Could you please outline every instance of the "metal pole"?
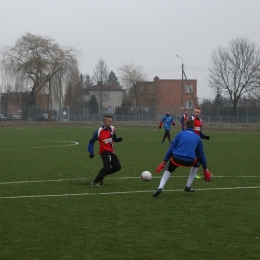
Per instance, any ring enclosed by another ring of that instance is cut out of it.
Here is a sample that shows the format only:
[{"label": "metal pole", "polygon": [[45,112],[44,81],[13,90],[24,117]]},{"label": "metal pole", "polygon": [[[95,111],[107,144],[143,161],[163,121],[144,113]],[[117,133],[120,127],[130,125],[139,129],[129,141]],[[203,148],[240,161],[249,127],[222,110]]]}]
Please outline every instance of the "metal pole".
[{"label": "metal pole", "polygon": [[182,106],[182,110],[184,107],[184,89],[183,82],[184,68],[183,58],[178,55],[175,56],[178,57],[182,59],[182,85],[181,96],[182,104],[181,102]]},{"label": "metal pole", "polygon": [[60,85],[60,97],[59,112],[59,121],[63,120],[62,119],[62,107],[61,109],[62,103],[62,88],[61,79],[61,75],[60,78],[60,83],[59,81]]},{"label": "metal pole", "polygon": [[84,108],[83,105],[83,76],[82,73],[80,77],[81,79],[81,89],[80,100],[81,106],[82,120],[83,121]]},{"label": "metal pole", "polygon": [[184,107],[184,91],[183,80],[184,68],[183,59],[182,62],[182,107]]}]

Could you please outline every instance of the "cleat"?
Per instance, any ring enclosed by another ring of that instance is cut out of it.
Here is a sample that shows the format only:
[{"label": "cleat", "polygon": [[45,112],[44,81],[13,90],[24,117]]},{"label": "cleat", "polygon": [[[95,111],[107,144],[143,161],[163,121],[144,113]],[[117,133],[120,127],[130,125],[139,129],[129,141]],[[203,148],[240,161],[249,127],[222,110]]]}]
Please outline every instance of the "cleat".
[{"label": "cleat", "polygon": [[162,193],[162,189],[160,188],[158,189],[154,192],[153,197],[157,197]]},{"label": "cleat", "polygon": [[162,142],[162,146],[164,143],[165,142]]},{"label": "cleat", "polygon": [[186,186],[184,190],[184,191],[189,192],[195,192],[195,191],[192,187],[188,187]]},{"label": "cleat", "polygon": [[91,186],[95,188],[99,188],[100,186],[99,187],[98,183],[96,183],[92,182],[91,185]]},{"label": "cleat", "polygon": [[100,185],[103,185],[103,182],[104,178],[102,178],[99,182]]},{"label": "cleat", "polygon": [[201,174],[197,174],[197,176],[196,174],[194,178],[197,179],[203,178],[199,175]]}]

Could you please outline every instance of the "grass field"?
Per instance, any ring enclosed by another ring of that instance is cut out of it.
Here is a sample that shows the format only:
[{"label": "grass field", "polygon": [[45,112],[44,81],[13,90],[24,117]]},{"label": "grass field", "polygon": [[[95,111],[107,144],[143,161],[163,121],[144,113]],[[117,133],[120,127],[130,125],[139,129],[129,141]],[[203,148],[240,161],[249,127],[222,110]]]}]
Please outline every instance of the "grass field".
[{"label": "grass field", "polygon": [[[159,199],[151,196],[157,188],[162,174],[155,174],[155,169],[163,159],[168,147],[160,143],[164,130],[159,130],[157,126],[131,127],[116,125],[117,136],[124,138],[123,142],[115,144],[115,150],[122,164],[122,170],[106,178],[102,187],[98,189],[89,186],[101,167],[102,162],[98,154],[98,143],[95,144],[95,159],[88,158],[87,147],[89,139],[99,125],[44,123],[13,123],[0,123],[0,153],[1,163],[0,186],[0,260],[41,259],[82,259],[105,260],[110,259],[149,260],[158,259],[162,260],[243,259],[260,259],[260,183],[260,159],[259,155],[260,131],[224,130],[205,129],[205,133],[211,136],[209,141],[203,141],[209,169],[214,175],[212,183],[207,183],[200,179],[193,180],[194,193],[183,192],[188,176],[189,168],[180,168],[172,175]],[[143,170],[150,170],[154,176],[147,184],[139,178]],[[177,125],[171,132],[172,138],[177,132]]]}]

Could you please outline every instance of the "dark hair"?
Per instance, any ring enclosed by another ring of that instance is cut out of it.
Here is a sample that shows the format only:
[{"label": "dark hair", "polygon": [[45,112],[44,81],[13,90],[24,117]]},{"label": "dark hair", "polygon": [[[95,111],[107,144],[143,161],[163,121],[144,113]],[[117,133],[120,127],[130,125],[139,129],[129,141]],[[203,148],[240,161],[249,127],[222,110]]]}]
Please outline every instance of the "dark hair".
[{"label": "dark hair", "polygon": [[194,128],[194,121],[191,119],[189,119],[185,121],[185,124],[186,128]]},{"label": "dark hair", "polygon": [[108,115],[104,115],[104,118],[112,118],[112,116]]}]

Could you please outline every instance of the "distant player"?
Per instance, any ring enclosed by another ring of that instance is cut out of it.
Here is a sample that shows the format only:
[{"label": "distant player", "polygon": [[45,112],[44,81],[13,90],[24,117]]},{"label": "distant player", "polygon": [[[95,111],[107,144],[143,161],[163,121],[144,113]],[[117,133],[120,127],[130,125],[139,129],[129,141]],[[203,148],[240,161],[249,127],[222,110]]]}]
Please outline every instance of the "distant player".
[{"label": "distant player", "polygon": [[172,125],[176,126],[175,125],[175,123],[172,116],[171,117],[170,112],[171,111],[167,110],[165,115],[162,119],[159,125],[159,129],[163,128],[162,127],[163,124],[164,126],[165,132],[162,140],[162,144],[164,144],[164,142],[166,138],[166,136],[171,144],[170,132],[171,126]]},{"label": "distant player", "polygon": [[183,132],[185,129],[185,124],[184,124],[187,119],[188,119],[189,115],[189,109],[185,109],[184,111],[184,115],[182,116],[180,121],[182,130]]},{"label": "distant player", "polygon": [[99,129],[95,131],[89,143],[88,147],[89,157],[94,159],[94,143],[98,140],[100,145],[99,152],[101,156],[103,163],[103,168],[99,172],[95,179],[93,181],[91,185],[93,187],[98,188],[100,183],[102,186],[104,177],[107,175],[113,174],[121,169],[121,165],[119,160],[114,151],[114,147],[113,142],[120,142],[123,140],[121,137],[117,138],[115,129],[112,125],[112,117],[106,114],[103,119],[103,125]]},{"label": "distant player", "polygon": [[[194,115],[189,117],[190,120],[191,118],[194,122],[194,132],[202,139],[210,140],[210,136],[208,136],[203,133],[202,132],[203,122],[201,118],[200,119],[201,113],[201,108],[200,106],[196,106],[194,109]],[[194,174],[195,178],[200,178],[202,177],[198,174],[197,173],[199,168],[197,167],[195,168],[191,168],[190,173],[193,172],[195,173],[196,171],[196,174]]]},{"label": "distant player", "polygon": [[[185,123],[185,130],[177,134],[173,140],[166,154],[162,163],[157,167],[156,172],[157,174],[161,171],[166,167],[166,168],[160,182],[158,189],[154,192],[153,197],[158,197],[161,193],[172,172],[180,166],[197,168],[201,163],[204,170],[204,179],[206,182],[210,182],[212,176],[207,167],[207,163],[205,155],[203,149],[203,145],[201,140],[198,136],[194,131],[194,121],[188,119]],[[194,192],[194,190],[191,186],[195,176],[195,172],[190,172],[184,191],[189,192]],[[166,166],[168,161],[169,161],[168,166]]]}]

